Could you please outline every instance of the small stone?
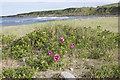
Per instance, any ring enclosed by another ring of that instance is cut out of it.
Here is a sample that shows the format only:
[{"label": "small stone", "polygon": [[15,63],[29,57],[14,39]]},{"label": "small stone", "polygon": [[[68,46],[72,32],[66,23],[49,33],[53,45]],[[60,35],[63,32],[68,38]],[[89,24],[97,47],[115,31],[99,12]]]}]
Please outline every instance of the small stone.
[{"label": "small stone", "polygon": [[45,33],[47,32],[42,32]]},{"label": "small stone", "polygon": [[[75,78],[76,77],[71,74],[71,73],[64,71],[60,73],[60,76],[64,78]],[[72,80],[76,80],[74,79],[72,79]],[[69,79],[67,79],[69,80],[71,80]]]},{"label": "small stone", "polygon": [[73,68],[69,68],[70,71],[73,71]]},{"label": "small stone", "polygon": [[37,71],[39,68],[40,67],[37,67]]}]

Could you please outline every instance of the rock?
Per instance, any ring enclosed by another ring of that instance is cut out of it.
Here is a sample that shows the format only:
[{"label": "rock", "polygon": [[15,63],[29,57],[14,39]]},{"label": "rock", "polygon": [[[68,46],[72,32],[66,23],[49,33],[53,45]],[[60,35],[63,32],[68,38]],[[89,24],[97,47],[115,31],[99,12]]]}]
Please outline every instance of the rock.
[{"label": "rock", "polygon": [[42,32],[45,33],[47,32]]},{"label": "rock", "polygon": [[69,68],[70,71],[73,71],[73,68]]},{"label": "rock", "polygon": [[[73,79],[73,78],[75,78],[71,73],[64,71],[60,73],[60,76],[64,78],[69,78],[67,80],[75,80],[75,79]],[[71,79],[72,78],[72,79]]]}]

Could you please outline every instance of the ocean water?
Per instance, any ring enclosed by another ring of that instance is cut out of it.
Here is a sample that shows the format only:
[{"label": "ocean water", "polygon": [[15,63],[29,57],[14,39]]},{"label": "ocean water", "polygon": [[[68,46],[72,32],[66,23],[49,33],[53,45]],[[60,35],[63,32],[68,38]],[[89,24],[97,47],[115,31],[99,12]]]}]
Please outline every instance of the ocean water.
[{"label": "ocean water", "polygon": [[65,20],[74,19],[78,19],[83,18],[81,19],[92,18],[97,18],[95,17],[3,17],[5,18],[0,18],[0,27],[14,26],[21,25],[29,24],[38,23],[46,22],[50,21],[59,20]]}]

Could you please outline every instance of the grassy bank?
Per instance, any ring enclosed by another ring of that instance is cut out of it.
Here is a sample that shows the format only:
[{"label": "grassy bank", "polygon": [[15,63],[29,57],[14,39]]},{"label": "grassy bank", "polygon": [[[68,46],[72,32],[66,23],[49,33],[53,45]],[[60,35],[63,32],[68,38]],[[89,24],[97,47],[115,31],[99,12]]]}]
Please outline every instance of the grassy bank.
[{"label": "grassy bank", "polygon": [[118,17],[97,17],[99,18],[87,19],[81,19],[67,20],[63,20],[51,21],[43,23],[39,23],[27,25],[13,26],[7,27],[3,27],[2,29],[2,33],[6,35],[11,34],[16,35],[18,37],[24,36],[26,34],[33,31],[37,28],[41,28],[42,29],[44,27],[50,27],[58,25],[69,25],[71,27],[77,27],[84,26],[82,27],[88,26],[89,28],[89,26],[93,28],[96,28],[97,26],[101,26],[103,30],[109,30],[113,32],[118,32]]},{"label": "grassy bank", "polygon": [[44,17],[42,16],[46,17],[49,16],[47,17],[52,16],[91,16],[95,15],[93,16],[97,15],[101,16],[108,15],[108,16],[113,15],[118,15],[119,14],[118,7],[119,9],[118,3],[116,3],[112,4],[106,5],[94,7],[88,7],[74,8],[68,8],[59,10],[55,10],[43,11],[32,12],[28,13],[24,13],[10,16],[7,17],[33,17],[37,16]]}]

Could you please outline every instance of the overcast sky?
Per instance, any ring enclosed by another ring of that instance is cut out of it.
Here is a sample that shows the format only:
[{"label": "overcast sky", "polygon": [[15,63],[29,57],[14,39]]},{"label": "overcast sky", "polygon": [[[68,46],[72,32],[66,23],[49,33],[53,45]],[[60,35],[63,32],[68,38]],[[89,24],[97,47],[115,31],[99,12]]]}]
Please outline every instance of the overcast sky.
[{"label": "overcast sky", "polygon": [[120,1],[118,0],[2,0],[0,6],[1,6],[0,9],[0,16],[15,15],[15,14],[24,13],[36,11],[52,10],[61,9],[69,8],[74,7],[94,7],[103,5],[107,4],[116,3]]},{"label": "overcast sky", "polygon": [[1,2],[119,2],[119,0],[1,0]]}]

